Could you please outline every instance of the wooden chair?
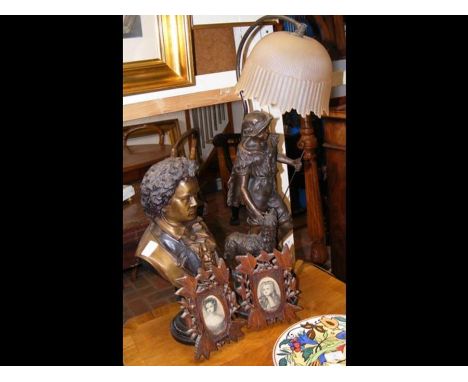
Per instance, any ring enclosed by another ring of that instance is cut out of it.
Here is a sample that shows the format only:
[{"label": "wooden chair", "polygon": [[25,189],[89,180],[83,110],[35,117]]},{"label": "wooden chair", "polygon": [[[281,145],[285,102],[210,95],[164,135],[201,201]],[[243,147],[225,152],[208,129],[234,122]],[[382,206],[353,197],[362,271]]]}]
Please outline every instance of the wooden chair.
[{"label": "wooden chair", "polygon": [[[200,170],[202,164],[201,153],[199,149],[199,133],[198,129],[190,129],[183,134],[181,136],[173,146],[171,152],[172,157],[180,156],[179,152],[179,148],[183,146],[186,140],[188,140],[189,146],[189,154],[188,159],[193,160],[197,162]],[[198,194],[198,199],[199,205],[197,211],[197,216],[204,216],[207,208],[207,203],[206,199],[203,194],[201,188]]]},{"label": "wooden chair", "polygon": [[[216,148],[219,168],[222,184],[223,192],[227,198],[228,185],[228,181],[230,177],[237,152],[237,147],[241,139],[241,134],[235,133],[223,133],[216,135],[213,139],[213,144]],[[240,225],[239,216],[239,207],[231,207],[231,214],[230,225]]]},{"label": "wooden chair", "polygon": [[[143,137],[156,134],[159,136],[159,144],[167,144],[174,145],[181,136],[181,132],[179,123],[179,119],[169,119],[165,120],[150,122],[136,125],[124,126],[124,141],[126,136],[130,135],[134,138],[139,137]],[[181,147],[180,155],[185,155],[185,151],[183,147]]]},{"label": "wooden chair", "polygon": [[[124,184],[132,183],[141,180],[145,173],[151,165],[160,161],[168,157],[171,151],[171,145],[175,143],[180,136],[180,129],[177,118],[172,120],[160,121],[131,126],[124,127],[123,142],[123,180]],[[157,134],[159,138],[159,143],[154,144],[128,145],[129,138],[147,136],[152,134]],[[183,147],[179,147],[179,155],[185,155],[185,151]],[[169,138],[169,145],[165,143],[166,134]]]},{"label": "wooden chair", "polygon": [[[142,125],[131,126],[124,132],[123,139],[124,146],[128,146],[127,142],[130,135],[136,136],[148,135],[149,132],[158,134],[159,138],[158,144],[164,144],[165,138],[165,131],[160,127],[154,124],[144,124]],[[141,134],[144,130],[145,134]],[[137,135],[136,132],[141,132]]]},{"label": "wooden chair", "polygon": [[[180,151],[183,146],[184,142],[188,139],[189,143],[189,154],[188,158],[192,160],[197,160],[200,164],[200,153],[197,148],[199,136],[198,130],[194,129],[190,129],[179,137],[172,147],[171,152],[172,157],[180,156]],[[186,156],[184,151],[184,156]]]}]

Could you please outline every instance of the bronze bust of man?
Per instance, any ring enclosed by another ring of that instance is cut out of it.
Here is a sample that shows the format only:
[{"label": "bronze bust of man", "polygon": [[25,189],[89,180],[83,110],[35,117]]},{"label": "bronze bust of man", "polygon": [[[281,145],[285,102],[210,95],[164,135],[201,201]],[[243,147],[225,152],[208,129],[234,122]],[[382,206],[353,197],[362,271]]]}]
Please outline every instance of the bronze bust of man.
[{"label": "bronze bust of man", "polygon": [[268,113],[261,111],[255,111],[245,115],[242,124],[242,138],[238,147],[236,160],[228,184],[228,189],[227,205],[238,207],[241,201],[246,205],[248,214],[247,223],[255,228],[262,225],[264,214],[271,208],[276,210],[278,217],[278,242],[292,229],[292,220],[289,210],[276,190],[276,183],[277,161],[293,166],[299,171],[302,165],[300,159],[294,160],[276,152],[279,139],[278,134],[269,133],[269,127],[273,117]]},{"label": "bronze bust of man", "polygon": [[[209,270],[219,259],[216,247],[216,242],[201,218],[197,216],[197,194],[199,190],[198,182],[195,176],[197,165],[195,161],[182,157],[171,157],[153,165],[146,173],[141,184],[141,203],[146,214],[152,221],[141,238],[135,255],[150,263],[159,273],[177,288],[181,286],[176,280],[188,274],[196,277],[199,268]],[[173,321],[171,329],[173,336],[178,340],[184,343],[193,344],[193,340],[184,334],[184,323],[179,314]]]}]

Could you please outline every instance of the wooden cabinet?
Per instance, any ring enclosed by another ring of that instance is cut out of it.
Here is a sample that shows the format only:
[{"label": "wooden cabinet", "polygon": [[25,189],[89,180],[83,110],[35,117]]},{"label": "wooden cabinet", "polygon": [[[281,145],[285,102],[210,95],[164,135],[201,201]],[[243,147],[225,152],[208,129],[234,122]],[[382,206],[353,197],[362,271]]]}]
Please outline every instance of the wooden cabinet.
[{"label": "wooden cabinet", "polygon": [[330,110],[330,115],[322,117],[324,132],[324,142],[323,146],[325,150],[327,174],[329,225],[329,229],[331,252],[331,263],[332,273],[342,281],[346,280],[346,109],[335,108]]}]

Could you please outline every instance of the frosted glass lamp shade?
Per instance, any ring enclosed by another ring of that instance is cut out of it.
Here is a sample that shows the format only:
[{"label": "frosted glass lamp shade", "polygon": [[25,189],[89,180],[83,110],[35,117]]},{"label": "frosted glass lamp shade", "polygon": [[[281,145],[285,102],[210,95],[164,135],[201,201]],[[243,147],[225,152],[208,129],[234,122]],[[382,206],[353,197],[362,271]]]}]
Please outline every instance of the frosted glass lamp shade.
[{"label": "frosted glass lamp shade", "polygon": [[236,92],[242,91],[245,98],[257,100],[261,105],[274,105],[283,113],[294,109],[305,118],[311,111],[319,117],[324,113],[328,115],[332,78],[332,64],[330,56],[322,44],[315,40],[306,36],[299,36],[293,33],[283,31],[273,33],[265,37],[256,44],[247,58],[240,77],[236,87]]}]

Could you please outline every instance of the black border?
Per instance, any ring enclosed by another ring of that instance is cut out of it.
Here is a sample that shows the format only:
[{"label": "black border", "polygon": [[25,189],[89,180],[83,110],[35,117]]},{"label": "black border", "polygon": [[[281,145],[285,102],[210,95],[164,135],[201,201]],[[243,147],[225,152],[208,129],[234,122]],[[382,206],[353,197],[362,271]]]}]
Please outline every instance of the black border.
[{"label": "black border", "polygon": [[467,339],[461,312],[465,299],[466,268],[462,264],[463,243],[456,243],[466,235],[456,217],[464,219],[460,201],[467,198],[457,181],[466,171],[461,158],[466,151],[458,127],[464,124],[464,116],[456,111],[464,110],[466,80],[457,75],[460,49],[466,39],[465,19],[460,17],[392,16],[347,16],[347,365],[456,365],[467,361],[449,355],[451,338],[461,344]]},{"label": "black border", "polygon": [[4,179],[8,197],[5,208],[10,209],[4,217],[5,237],[3,255],[5,261],[1,281],[4,294],[1,325],[7,337],[2,340],[4,350],[1,363],[8,365],[122,365],[122,214],[121,210],[122,158],[122,63],[121,16],[22,16],[2,18],[2,26],[12,32],[2,45],[9,57],[2,60],[4,107],[3,142],[8,144],[8,152],[3,149]]}]

